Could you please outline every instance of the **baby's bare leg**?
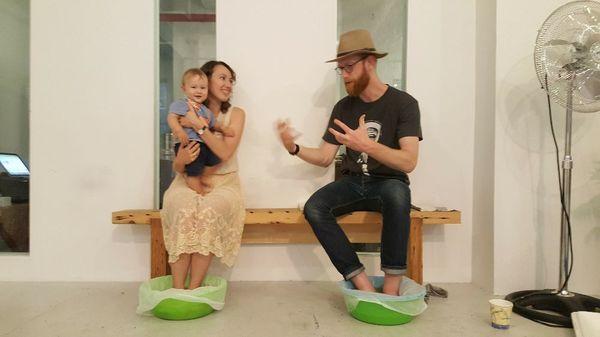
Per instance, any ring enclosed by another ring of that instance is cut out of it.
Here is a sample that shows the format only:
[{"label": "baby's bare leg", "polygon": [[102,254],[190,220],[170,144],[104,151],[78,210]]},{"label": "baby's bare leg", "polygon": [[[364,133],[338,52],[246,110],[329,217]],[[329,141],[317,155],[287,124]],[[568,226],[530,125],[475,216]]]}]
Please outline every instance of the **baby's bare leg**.
[{"label": "baby's bare leg", "polygon": [[204,191],[204,193],[206,193],[210,192],[213,188],[213,184],[210,178],[212,177],[209,175],[203,174],[200,178],[201,184]]},{"label": "baby's bare leg", "polygon": [[189,176],[185,175],[185,180],[188,186],[189,187],[195,191],[200,194],[204,194],[206,193],[205,188],[202,182],[201,176]]},{"label": "baby's bare leg", "polygon": [[212,190],[213,186],[212,179],[212,175],[219,169],[215,166],[208,166],[206,167],[205,167],[204,171],[200,178],[201,182],[204,186],[207,193],[208,193],[208,191]]}]

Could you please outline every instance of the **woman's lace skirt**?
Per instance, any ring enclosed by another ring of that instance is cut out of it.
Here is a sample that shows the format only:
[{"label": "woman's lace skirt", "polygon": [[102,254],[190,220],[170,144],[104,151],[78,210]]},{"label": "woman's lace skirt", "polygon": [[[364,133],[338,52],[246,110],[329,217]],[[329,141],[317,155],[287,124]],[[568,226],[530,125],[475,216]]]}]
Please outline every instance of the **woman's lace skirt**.
[{"label": "woman's lace skirt", "polygon": [[205,255],[211,253],[220,258],[221,262],[231,267],[235,260],[239,251],[244,224],[245,214],[245,209],[243,197],[237,172],[220,175],[212,175],[213,191],[203,196],[188,188],[182,175],[178,174],[164,195],[163,204],[161,215],[165,245],[169,255],[169,263],[177,262],[180,254],[198,253]]}]

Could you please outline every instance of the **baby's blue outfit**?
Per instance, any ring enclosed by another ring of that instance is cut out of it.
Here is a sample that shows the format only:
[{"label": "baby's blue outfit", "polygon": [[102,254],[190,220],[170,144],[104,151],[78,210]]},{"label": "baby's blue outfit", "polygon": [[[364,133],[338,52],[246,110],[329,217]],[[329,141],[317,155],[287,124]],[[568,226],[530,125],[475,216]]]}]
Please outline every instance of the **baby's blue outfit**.
[{"label": "baby's blue outfit", "polygon": [[[180,116],[185,116],[188,110],[187,98],[174,101],[169,108],[169,112],[175,113]],[[213,113],[203,104],[201,104],[199,109],[196,113],[198,117],[203,118],[207,118],[209,121],[209,128],[213,128],[215,124],[215,118]],[[199,142],[203,142],[202,138],[195,132],[194,128],[184,127],[184,130],[188,136],[189,140],[194,140]]]}]

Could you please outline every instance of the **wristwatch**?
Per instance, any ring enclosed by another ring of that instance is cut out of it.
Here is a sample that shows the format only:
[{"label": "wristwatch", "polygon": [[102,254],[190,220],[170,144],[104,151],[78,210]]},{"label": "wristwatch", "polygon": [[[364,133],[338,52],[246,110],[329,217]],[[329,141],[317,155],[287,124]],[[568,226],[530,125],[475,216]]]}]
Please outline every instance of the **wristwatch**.
[{"label": "wristwatch", "polygon": [[198,135],[202,135],[205,131],[207,128],[206,124],[205,126],[204,126],[196,131]]},{"label": "wristwatch", "polygon": [[295,150],[290,152],[289,153],[289,154],[294,156],[298,154],[300,150],[300,146],[297,144],[295,144]]}]

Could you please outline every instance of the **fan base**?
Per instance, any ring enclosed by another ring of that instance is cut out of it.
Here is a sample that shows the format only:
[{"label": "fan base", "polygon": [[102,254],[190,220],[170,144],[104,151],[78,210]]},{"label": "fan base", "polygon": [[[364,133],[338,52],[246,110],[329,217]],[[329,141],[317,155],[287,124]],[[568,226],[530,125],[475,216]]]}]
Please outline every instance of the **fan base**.
[{"label": "fan base", "polygon": [[562,293],[557,293],[556,290],[547,289],[545,290],[528,290],[515,292],[507,295],[505,299],[512,302],[514,306],[513,311],[528,319],[541,323],[545,323],[554,326],[572,328],[571,313],[579,311],[600,312],[600,299],[572,292]]}]

